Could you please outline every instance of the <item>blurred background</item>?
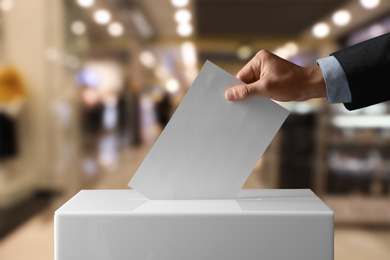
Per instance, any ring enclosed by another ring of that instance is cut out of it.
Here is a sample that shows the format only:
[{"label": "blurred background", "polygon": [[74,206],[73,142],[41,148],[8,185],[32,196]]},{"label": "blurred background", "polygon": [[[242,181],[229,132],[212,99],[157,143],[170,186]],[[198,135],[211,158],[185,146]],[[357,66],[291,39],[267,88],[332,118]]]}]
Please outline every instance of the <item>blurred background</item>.
[{"label": "blurred background", "polygon": [[[266,49],[301,66],[314,66],[318,58],[325,57],[339,49],[385,33],[390,32],[390,1],[383,0],[114,0],[0,0],[0,260],[38,259],[54,259],[53,216],[55,210],[81,189],[128,189],[127,184],[180,102],[206,60],[211,61],[234,75],[261,49]],[[281,103],[291,114],[242,188],[310,188],[335,211],[335,259],[390,259],[390,102],[351,112],[347,111],[342,104],[328,105],[324,99],[298,103]]]}]

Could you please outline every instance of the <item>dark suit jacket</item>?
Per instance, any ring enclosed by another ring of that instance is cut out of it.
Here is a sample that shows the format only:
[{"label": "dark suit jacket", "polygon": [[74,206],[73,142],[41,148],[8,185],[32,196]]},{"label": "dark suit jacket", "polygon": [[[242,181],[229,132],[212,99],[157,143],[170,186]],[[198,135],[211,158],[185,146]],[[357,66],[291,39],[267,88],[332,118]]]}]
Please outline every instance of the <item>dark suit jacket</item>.
[{"label": "dark suit jacket", "polygon": [[351,92],[352,102],[343,104],[348,110],[352,110],[368,106],[385,101],[390,100],[390,33],[386,34],[346,48],[331,54],[338,60],[345,72]]}]

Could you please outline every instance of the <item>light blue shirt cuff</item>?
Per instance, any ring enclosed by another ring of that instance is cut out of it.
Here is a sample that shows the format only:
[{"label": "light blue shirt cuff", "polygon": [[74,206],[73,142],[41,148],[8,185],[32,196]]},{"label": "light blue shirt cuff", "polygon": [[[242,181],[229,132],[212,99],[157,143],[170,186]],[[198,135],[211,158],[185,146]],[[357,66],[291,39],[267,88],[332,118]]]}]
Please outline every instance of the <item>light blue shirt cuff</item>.
[{"label": "light blue shirt cuff", "polygon": [[351,94],[347,78],[343,69],[337,59],[333,56],[329,56],[329,57],[318,59],[317,63],[320,67],[323,74],[326,86],[327,92],[327,99],[329,104],[334,103],[350,103],[352,100]]}]

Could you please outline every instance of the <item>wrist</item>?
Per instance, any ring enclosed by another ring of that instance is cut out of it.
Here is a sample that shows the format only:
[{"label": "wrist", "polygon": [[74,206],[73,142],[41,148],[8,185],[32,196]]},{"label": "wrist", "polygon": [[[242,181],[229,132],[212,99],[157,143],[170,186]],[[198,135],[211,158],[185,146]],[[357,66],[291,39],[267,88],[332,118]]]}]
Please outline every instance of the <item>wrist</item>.
[{"label": "wrist", "polygon": [[319,98],[326,98],[327,96],[326,86],[324,78],[320,67],[318,66],[313,66],[311,67],[307,67],[305,68],[307,72],[307,83],[306,87],[307,97],[306,99]]}]

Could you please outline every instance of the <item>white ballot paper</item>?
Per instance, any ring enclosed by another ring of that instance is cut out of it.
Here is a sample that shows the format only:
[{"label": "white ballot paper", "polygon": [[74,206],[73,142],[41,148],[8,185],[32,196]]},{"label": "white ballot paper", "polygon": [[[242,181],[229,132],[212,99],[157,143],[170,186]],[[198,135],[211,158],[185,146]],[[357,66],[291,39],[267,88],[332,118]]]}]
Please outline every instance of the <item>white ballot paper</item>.
[{"label": "white ballot paper", "polygon": [[128,185],[150,199],[234,199],[269,144],[288,115],[288,111],[279,105],[267,98],[258,97],[239,102],[231,102],[226,100],[224,96],[225,92],[229,87],[244,83],[212,63],[207,61],[185,96],[174,114]]}]

